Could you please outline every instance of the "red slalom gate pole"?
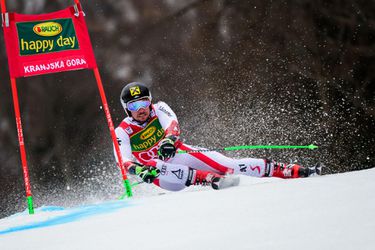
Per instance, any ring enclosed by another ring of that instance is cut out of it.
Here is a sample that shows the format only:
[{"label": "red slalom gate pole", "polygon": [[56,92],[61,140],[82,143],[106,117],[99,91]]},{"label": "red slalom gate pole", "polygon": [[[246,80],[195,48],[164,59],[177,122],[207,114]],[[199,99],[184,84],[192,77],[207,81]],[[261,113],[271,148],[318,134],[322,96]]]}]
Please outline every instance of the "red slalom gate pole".
[{"label": "red slalom gate pole", "polygon": [[6,11],[6,7],[5,0],[1,0],[1,8],[3,15]]},{"label": "red slalom gate pole", "polygon": [[15,78],[11,78],[11,84],[13,99],[16,123],[17,128],[19,145],[20,149],[21,160],[23,172],[24,181],[28,206],[29,214],[34,214],[34,209],[30,183],[29,174],[27,163],[25,146],[24,143],[22,126],[20,114],[19,103],[16,85],[16,80]]},{"label": "red slalom gate pole", "polygon": [[100,75],[98,68],[97,67],[93,69],[94,73],[96,79],[104,110],[108,124],[110,131],[113,143],[114,143],[115,149],[119,164],[123,179],[123,183],[125,188],[126,195],[129,197],[132,197],[132,191],[130,183],[128,179],[127,180],[126,170],[123,164],[123,162],[120,150],[115,132],[115,131],[109,108],[105,94],[105,93]]},{"label": "red slalom gate pole", "polygon": [[[111,135],[113,143],[115,147],[116,154],[119,162],[119,165],[123,179],[123,182],[125,190],[127,197],[132,197],[132,192],[131,185],[128,179],[127,180],[126,170],[123,164],[123,162],[120,149],[118,143],[113,123],[110,112],[102,82],[98,68],[97,67],[93,69],[97,84],[101,98],[104,110],[109,128]],[[80,1],[78,0],[74,0],[75,4],[80,5]]]},{"label": "red slalom gate pole", "polygon": [[[13,99],[13,103],[15,115],[16,124],[20,151],[23,174],[27,201],[29,214],[34,214],[33,198],[32,195],[30,183],[29,174],[27,163],[26,152],[24,143],[22,125],[20,113],[18,95],[17,93],[16,80],[15,78],[11,78],[11,86]],[[5,0],[1,0],[1,11],[3,16],[5,15],[6,11],[6,5]]]}]

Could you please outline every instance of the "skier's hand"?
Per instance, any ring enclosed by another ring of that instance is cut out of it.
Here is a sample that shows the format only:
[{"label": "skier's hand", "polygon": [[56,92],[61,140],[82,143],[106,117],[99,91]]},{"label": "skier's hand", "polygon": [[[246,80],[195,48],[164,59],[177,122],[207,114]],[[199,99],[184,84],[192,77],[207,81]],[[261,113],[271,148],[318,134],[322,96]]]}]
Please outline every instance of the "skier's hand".
[{"label": "skier's hand", "polygon": [[136,162],[135,162],[130,161],[125,163],[125,167],[126,167],[129,174],[133,175],[137,175],[137,173],[141,172],[141,171],[144,166],[145,165],[140,164]]},{"label": "skier's hand", "polygon": [[158,156],[160,160],[165,160],[169,158],[173,158],[174,157],[176,152],[176,148],[174,145],[174,141],[170,138],[164,138],[164,139],[160,141],[158,151]]},{"label": "skier's hand", "polygon": [[137,168],[138,171],[136,173],[144,182],[148,183],[152,183],[160,174],[160,170],[152,166],[144,166],[140,168]]}]

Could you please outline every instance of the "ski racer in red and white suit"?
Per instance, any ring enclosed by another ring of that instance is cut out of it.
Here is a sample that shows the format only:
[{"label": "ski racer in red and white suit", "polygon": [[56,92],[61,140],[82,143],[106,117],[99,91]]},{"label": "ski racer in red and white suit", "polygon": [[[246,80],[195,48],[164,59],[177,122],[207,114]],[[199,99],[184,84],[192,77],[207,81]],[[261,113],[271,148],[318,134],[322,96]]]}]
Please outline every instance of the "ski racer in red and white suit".
[{"label": "ski racer in red and white suit", "polygon": [[[286,178],[308,177],[308,174],[303,167],[295,164],[286,165],[263,159],[248,158],[238,159],[229,158],[216,151],[178,154],[178,150],[190,150],[203,149],[184,144],[180,139],[180,129],[176,115],[166,103],[162,102],[152,104],[151,94],[147,87],[141,83],[135,82],[125,86],[121,95],[121,101],[128,116],[120,124],[115,130],[124,164],[130,173],[139,175],[146,182],[152,182],[164,189],[172,191],[177,191],[193,184],[198,185],[211,183],[227,174],[239,174],[257,177],[263,177],[272,176]],[[154,170],[155,175],[150,175],[150,170]]]}]

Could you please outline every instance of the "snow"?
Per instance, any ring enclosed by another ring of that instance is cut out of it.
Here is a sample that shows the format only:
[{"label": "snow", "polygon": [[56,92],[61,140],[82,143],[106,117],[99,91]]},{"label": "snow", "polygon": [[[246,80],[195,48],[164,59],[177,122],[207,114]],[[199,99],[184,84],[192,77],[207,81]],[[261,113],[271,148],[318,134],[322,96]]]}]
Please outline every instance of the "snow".
[{"label": "snow", "polygon": [[375,168],[361,171],[303,179],[254,178],[242,176],[240,186],[217,191],[207,188],[200,189],[188,188],[184,191],[175,193],[167,192],[160,195],[129,199],[124,201],[111,201],[71,208],[45,206],[36,209],[36,214],[31,216],[24,212],[0,220],[0,250],[17,249],[153,249],[289,249],[375,249],[375,220],[373,214],[375,210]]}]

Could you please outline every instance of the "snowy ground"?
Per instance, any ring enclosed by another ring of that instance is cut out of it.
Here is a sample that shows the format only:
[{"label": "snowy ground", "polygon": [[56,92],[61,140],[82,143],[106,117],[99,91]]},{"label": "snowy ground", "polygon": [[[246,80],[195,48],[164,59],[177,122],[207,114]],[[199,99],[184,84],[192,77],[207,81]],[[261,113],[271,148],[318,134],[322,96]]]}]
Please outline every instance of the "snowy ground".
[{"label": "snowy ground", "polygon": [[126,201],[116,201],[84,206],[77,208],[45,207],[38,208],[35,215],[30,216],[25,212],[0,220],[0,250],[15,249],[129,249],[286,249],[375,249],[375,193],[375,169],[361,171],[313,178],[291,180],[273,179],[261,179],[241,177],[241,186],[219,191],[209,189],[199,190],[193,188],[187,191],[134,199]]}]

